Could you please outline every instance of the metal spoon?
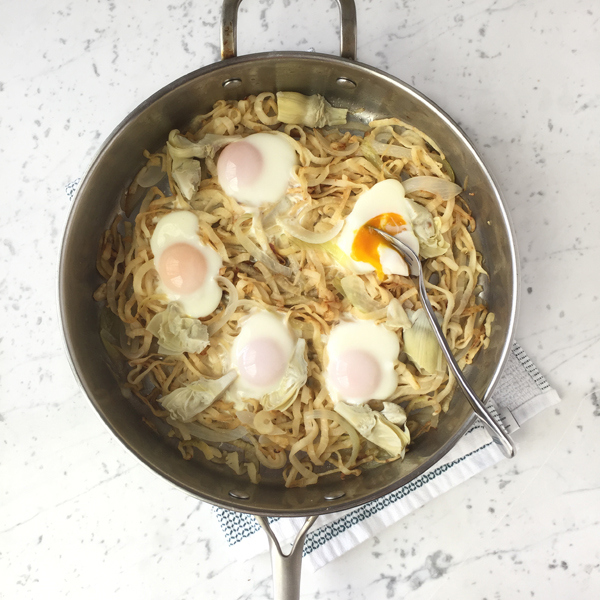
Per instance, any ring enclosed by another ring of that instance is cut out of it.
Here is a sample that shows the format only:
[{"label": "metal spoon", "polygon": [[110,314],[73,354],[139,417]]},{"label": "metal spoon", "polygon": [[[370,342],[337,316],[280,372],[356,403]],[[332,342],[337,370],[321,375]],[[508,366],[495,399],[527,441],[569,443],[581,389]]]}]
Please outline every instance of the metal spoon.
[{"label": "metal spoon", "polygon": [[417,271],[419,282],[419,295],[440,346],[450,368],[464,392],[476,415],[484,425],[494,441],[508,458],[512,458],[516,451],[516,445],[512,439],[494,419],[482,401],[473,390],[463,374],[455,359],[435,315],[432,307],[427,296],[424,278],[420,260],[418,256],[410,247],[391,235],[377,228],[368,226],[370,230],[377,233],[388,242],[390,246],[401,255],[409,267],[411,272]]}]

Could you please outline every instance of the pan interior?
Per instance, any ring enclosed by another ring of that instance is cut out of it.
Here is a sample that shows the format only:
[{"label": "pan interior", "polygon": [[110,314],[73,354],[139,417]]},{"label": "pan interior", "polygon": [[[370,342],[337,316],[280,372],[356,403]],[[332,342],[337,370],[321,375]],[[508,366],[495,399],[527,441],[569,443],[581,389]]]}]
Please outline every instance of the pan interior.
[{"label": "pan interior", "polygon": [[445,153],[456,174],[457,182],[463,184],[468,178],[467,197],[478,225],[474,237],[490,277],[485,290],[486,301],[496,318],[489,348],[479,354],[467,374],[477,394],[490,393],[510,347],[516,304],[516,269],[514,245],[508,219],[494,184],[478,156],[462,133],[437,107],[403,83],[379,71],[351,61],[318,54],[270,53],[228,60],[196,71],[161,90],[135,110],[107,140],[83,181],[74,204],[63,243],[60,274],[60,297],[63,326],[74,371],[97,411],[118,438],[147,465],[179,487],[208,502],[239,511],[267,515],[296,516],[349,509],[405,485],[440,459],[473,422],[472,412],[461,392],[457,392],[448,412],[440,420],[438,429],[418,439],[404,460],[366,471],[360,477],[341,480],[337,474],[321,479],[317,485],[306,488],[285,489],[279,477],[267,477],[257,486],[224,467],[198,459],[184,462],[177,448],[144,424],[140,416],[143,407],[123,397],[98,333],[99,307],[91,296],[101,281],[95,269],[98,240],[118,210],[120,198],[145,161],[141,152],[161,148],[173,128],[184,130],[193,116],[207,112],[218,99],[238,99],[265,91],[292,90],[307,94],[321,93],[335,106],[346,107],[361,120],[394,116],[413,124],[433,138]]}]

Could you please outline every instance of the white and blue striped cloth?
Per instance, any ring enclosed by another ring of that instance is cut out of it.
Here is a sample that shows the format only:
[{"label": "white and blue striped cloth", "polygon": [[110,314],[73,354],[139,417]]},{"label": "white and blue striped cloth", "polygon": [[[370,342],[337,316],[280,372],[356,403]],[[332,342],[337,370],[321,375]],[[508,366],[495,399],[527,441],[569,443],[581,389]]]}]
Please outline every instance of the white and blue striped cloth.
[{"label": "white and blue striped cloth", "polygon": [[[426,503],[503,459],[503,455],[482,426],[477,422],[442,460],[410,483],[386,496],[350,510],[321,516],[312,531],[307,535],[304,548],[305,561],[315,570],[383,530]],[[560,402],[558,396],[519,345],[515,343],[491,401],[501,415],[511,421],[511,431],[544,409]],[[230,546],[239,552],[240,558],[247,559],[269,549],[267,538],[253,516],[214,507],[214,512]],[[279,540],[293,540],[305,520],[301,519],[273,519],[271,526]]]}]

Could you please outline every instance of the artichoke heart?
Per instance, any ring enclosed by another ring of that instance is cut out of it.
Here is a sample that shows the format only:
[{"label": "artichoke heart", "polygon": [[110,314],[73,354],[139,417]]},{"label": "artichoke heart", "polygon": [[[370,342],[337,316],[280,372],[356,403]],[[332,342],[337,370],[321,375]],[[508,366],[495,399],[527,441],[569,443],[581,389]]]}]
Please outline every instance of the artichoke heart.
[{"label": "artichoke heart", "polygon": [[405,424],[403,430],[392,422],[381,413],[374,411],[367,405],[350,405],[343,402],[337,402],[333,408],[339,414],[363,437],[384,450],[393,457],[404,457],[406,447],[410,442],[410,433]]},{"label": "artichoke heart", "polygon": [[198,158],[213,158],[218,150],[224,146],[241,138],[241,136],[225,136],[213,134],[206,134],[199,142],[194,142],[181,135],[179,130],[175,129],[170,132],[167,143],[167,150],[172,160],[172,176],[185,200],[190,200],[198,190],[201,179],[201,164]]},{"label": "artichoke heart", "polygon": [[161,398],[159,400],[166,410],[168,410],[173,419],[185,422],[191,420],[218,400],[237,377],[237,373],[233,369],[219,379],[213,380],[202,378],[176,390]]},{"label": "artichoke heart", "polygon": [[151,319],[146,328],[151,333],[158,338],[159,347],[158,352],[165,355],[176,355],[184,352],[201,353],[209,344],[209,336],[207,328],[200,320],[183,316],[182,310],[177,303],[169,303],[165,311],[157,314]]},{"label": "artichoke heart", "polygon": [[384,323],[385,326],[391,329],[397,329],[401,328],[405,330],[412,328],[412,323],[405,310],[401,302],[396,298],[392,298],[387,307],[386,321]]},{"label": "artichoke heart", "polygon": [[197,142],[192,141],[180,134],[179,130],[175,129],[170,132],[167,143],[167,148],[170,155],[173,159],[205,158],[209,157],[213,159],[217,151],[226,145],[242,138],[238,135],[226,136],[214,134],[206,134]]},{"label": "artichoke heart", "polygon": [[347,118],[347,109],[334,108],[319,94],[308,96],[295,92],[277,92],[278,112],[278,118],[281,122],[289,124],[297,124],[312,127],[320,128],[326,126],[333,126],[346,124]]},{"label": "artichoke heart", "polygon": [[388,402],[384,401],[383,404],[384,407],[381,413],[388,421],[397,425],[401,426],[405,424],[407,420],[407,415],[403,408],[397,404],[393,402]]},{"label": "artichoke heart", "polygon": [[172,160],[172,176],[182,195],[186,200],[190,200],[197,191],[199,187],[201,179],[201,165],[198,160],[190,158],[180,158],[174,157]]},{"label": "artichoke heart", "polygon": [[442,351],[430,323],[427,315],[424,309],[420,308],[409,315],[413,326],[409,329],[403,329],[404,350],[411,360],[414,363],[421,373],[432,375],[442,371],[444,365]]},{"label": "artichoke heart", "polygon": [[440,256],[446,253],[450,245],[444,238],[441,232],[441,219],[438,217],[433,217],[427,208],[424,207],[407,197],[407,201],[411,210],[411,220],[414,233],[419,242],[419,253],[422,258],[430,258]]}]

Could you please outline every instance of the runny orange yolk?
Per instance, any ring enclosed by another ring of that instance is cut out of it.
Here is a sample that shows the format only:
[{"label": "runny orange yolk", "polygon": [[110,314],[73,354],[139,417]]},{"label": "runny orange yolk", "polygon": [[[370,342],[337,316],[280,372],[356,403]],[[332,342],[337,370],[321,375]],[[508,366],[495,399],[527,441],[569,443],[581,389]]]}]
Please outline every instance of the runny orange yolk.
[{"label": "runny orange yolk", "polygon": [[377,273],[380,280],[383,280],[384,276],[379,254],[379,245],[386,245],[385,241],[376,233],[368,229],[369,226],[380,229],[392,235],[400,233],[406,226],[406,222],[400,215],[393,213],[384,213],[373,218],[359,228],[356,234],[352,245],[351,258],[356,261],[365,262],[373,266]]}]

